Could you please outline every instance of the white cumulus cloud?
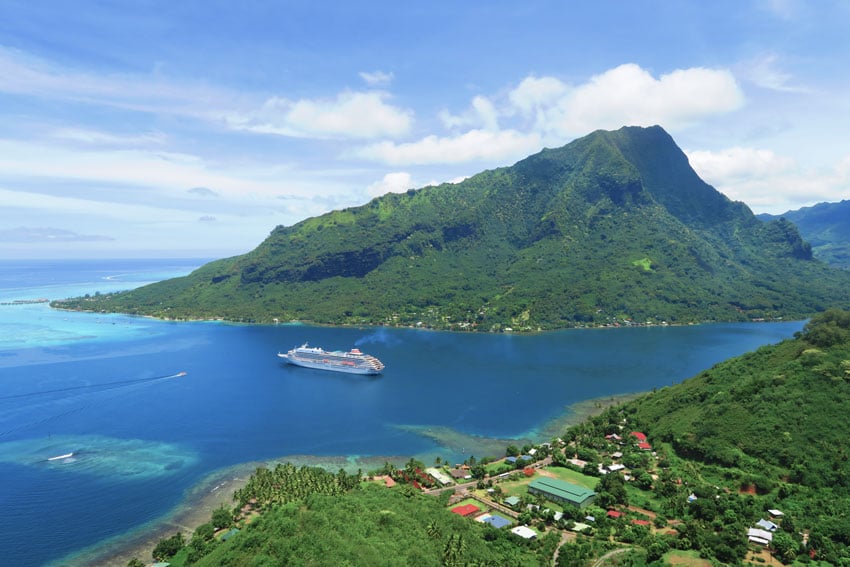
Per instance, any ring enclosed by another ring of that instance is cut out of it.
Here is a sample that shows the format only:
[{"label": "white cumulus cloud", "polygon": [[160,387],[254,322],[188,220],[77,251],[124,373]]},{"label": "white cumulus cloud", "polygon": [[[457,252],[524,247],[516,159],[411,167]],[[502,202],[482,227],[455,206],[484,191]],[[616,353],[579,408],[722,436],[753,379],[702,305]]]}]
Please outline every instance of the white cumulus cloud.
[{"label": "white cumulus cloud", "polygon": [[674,71],[656,78],[636,64],[624,64],[591,78],[588,82],[568,90],[549,108],[544,110],[545,127],[560,135],[578,135],[598,129],[615,129],[625,125],[647,126],[659,124],[667,128],[683,127],[711,115],[733,111],[744,105],[744,95],[730,71],[701,68],[692,68]]},{"label": "white cumulus cloud", "polygon": [[389,73],[377,70],[373,72],[360,72],[359,75],[366,84],[370,86],[385,86],[390,84],[394,77],[393,73]]},{"label": "white cumulus cloud", "polygon": [[414,184],[410,174],[406,172],[392,172],[387,174],[380,180],[368,186],[367,191],[370,197],[377,197],[389,193],[402,193],[414,187]]},{"label": "white cumulus cloud", "polygon": [[401,165],[444,163],[460,163],[479,160],[504,159],[518,159],[540,147],[540,138],[536,133],[525,134],[512,130],[494,131],[475,129],[456,136],[440,137],[432,135],[416,142],[400,143],[386,141],[363,147],[352,152],[354,156],[390,164]]},{"label": "white cumulus cloud", "polygon": [[536,111],[541,108],[547,108],[553,106],[569,91],[568,85],[553,77],[538,77],[530,76],[521,81],[517,87],[510,91],[508,97],[513,106],[526,115]]},{"label": "white cumulus cloud", "polygon": [[513,88],[492,97],[480,95],[473,97],[468,108],[457,115],[443,109],[438,116],[442,124],[451,134],[444,136],[432,134],[411,142],[384,141],[351,151],[349,155],[395,165],[413,165],[518,159],[547,145],[559,146],[571,139],[598,129],[616,129],[626,125],[647,126],[659,124],[668,129],[685,127],[715,115],[736,110],[744,104],[744,95],[731,71],[702,68],[679,69],[656,77],[636,64],[624,64],[594,76],[579,85],[571,85],[551,76],[528,76]]},{"label": "white cumulus cloud", "polygon": [[261,108],[251,113],[228,116],[229,125],[235,128],[254,132],[296,137],[318,138],[365,139],[383,137],[395,137],[406,134],[412,125],[413,115],[411,111],[392,106],[385,101],[390,97],[387,93],[375,91],[365,92],[346,91],[328,99],[302,99],[295,101],[278,97],[269,98]]},{"label": "white cumulus cloud", "polygon": [[796,166],[794,159],[776,155],[773,151],[764,149],[733,147],[716,152],[699,150],[687,152],[690,163],[703,179],[711,183],[725,183],[747,179],[755,179],[780,174],[793,170]]},{"label": "white cumulus cloud", "polygon": [[453,115],[446,110],[439,112],[439,117],[446,128],[451,129],[463,127],[481,128],[491,131],[497,131],[499,128],[499,112],[493,102],[488,98],[481,96],[475,96],[472,101],[470,108],[461,115]]},{"label": "white cumulus cloud", "polygon": [[833,166],[826,168],[804,168],[792,158],[777,155],[772,150],[740,147],[735,147],[717,151],[686,151],[692,166],[704,180],[732,199],[746,203],[756,212],[766,212],[777,214],[825,201],[838,201],[850,197],[850,156],[846,157]]}]

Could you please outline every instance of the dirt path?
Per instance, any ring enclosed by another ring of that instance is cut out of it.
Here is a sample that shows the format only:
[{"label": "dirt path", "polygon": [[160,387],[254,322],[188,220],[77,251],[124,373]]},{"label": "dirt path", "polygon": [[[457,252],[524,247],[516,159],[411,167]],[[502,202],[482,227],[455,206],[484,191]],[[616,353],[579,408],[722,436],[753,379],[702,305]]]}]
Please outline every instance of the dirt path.
[{"label": "dirt path", "polygon": [[628,506],[628,510],[642,514],[654,520],[657,516],[656,513],[645,509],[634,506]]},{"label": "dirt path", "polygon": [[557,566],[558,560],[559,555],[561,547],[566,543],[570,541],[574,541],[577,535],[571,532],[565,531],[562,534],[559,544],[554,553],[552,563],[553,567]]},{"label": "dirt path", "polygon": [[624,547],[613,550],[605,554],[598,559],[593,563],[592,567],[603,567],[606,561],[612,557],[619,554],[629,551],[629,548]]}]

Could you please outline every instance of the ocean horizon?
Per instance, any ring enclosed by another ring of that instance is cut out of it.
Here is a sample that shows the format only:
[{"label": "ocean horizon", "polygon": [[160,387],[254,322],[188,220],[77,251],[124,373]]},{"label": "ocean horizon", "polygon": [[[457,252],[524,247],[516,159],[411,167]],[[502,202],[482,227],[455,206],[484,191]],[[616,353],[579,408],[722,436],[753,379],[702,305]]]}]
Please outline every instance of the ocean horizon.
[{"label": "ocean horizon", "polygon": [[[546,425],[563,416],[569,406],[590,399],[641,392],[677,383],[723,360],[790,337],[803,326],[803,322],[710,324],[693,326],[554,331],[532,335],[454,333],[411,329],[228,324],[219,322],[174,322],[122,315],[69,312],[51,309],[46,303],[12,303],[19,300],[52,299],[118,291],[185,274],[202,264],[201,260],[54,260],[0,261],[0,352],[0,480],[4,487],[0,528],[8,537],[3,559],[16,566],[54,564],[79,551],[136,531],[171,512],[200,481],[227,467],[289,455],[338,456],[412,456],[460,461],[477,452],[476,439],[540,439]],[[276,353],[305,343],[330,349],[358,348],[384,361],[385,373],[374,377],[331,373],[282,364]]]}]

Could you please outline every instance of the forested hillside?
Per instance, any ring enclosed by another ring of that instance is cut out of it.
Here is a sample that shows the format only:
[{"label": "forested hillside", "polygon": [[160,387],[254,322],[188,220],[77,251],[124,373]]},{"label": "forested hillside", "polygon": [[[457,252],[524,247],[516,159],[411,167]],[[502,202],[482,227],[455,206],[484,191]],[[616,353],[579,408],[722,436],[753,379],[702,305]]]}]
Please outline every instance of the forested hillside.
[{"label": "forested hillside", "polygon": [[847,446],[850,429],[846,416],[850,413],[850,313],[831,310],[812,318],[798,339],[762,348],[757,351],[725,362],[679,385],[652,393],[628,406],[636,421],[657,437],[670,443],[680,455],[710,463],[745,468],[759,467],[761,463],[782,469],[790,481],[815,488],[834,487],[850,488],[850,453]]},{"label": "forested hillside", "polygon": [[[648,538],[640,545],[646,549],[659,544],[683,550],[692,549],[723,564],[740,564],[745,556],[758,557],[745,565],[763,563],[762,544],[747,543],[748,529],[767,526],[773,532],[767,549],[785,564],[850,565],[850,459],[847,442],[850,430],[846,416],[850,410],[850,312],[831,310],[812,318],[798,337],[722,363],[682,383],[655,391],[570,429],[565,437],[575,443],[577,452],[592,461],[585,468],[595,469],[600,449],[609,444],[607,435],[637,430],[645,433],[655,452],[657,477],[652,480],[652,494],[629,491],[627,498],[632,504],[638,499],[661,516],[678,519],[675,537],[663,540]],[[776,524],[764,523],[770,517]]]},{"label": "forested hillside", "polygon": [[777,215],[762,214],[758,216],[763,220],[768,221],[784,218],[794,223],[806,240],[811,243],[814,255],[832,265],[845,269],[850,269],[850,200],[846,200],[836,203],[822,203]]},{"label": "forested hillside", "polygon": [[482,524],[451,514],[439,499],[419,494],[404,494],[373,485],[367,485],[342,497],[315,495],[300,502],[274,508],[266,513],[230,546],[222,545],[196,565],[214,567],[229,565],[323,565],[376,566],[409,565],[437,567],[447,565],[547,565],[546,555],[537,556],[542,544],[521,545],[507,532],[498,532]]},{"label": "forested hillside", "polygon": [[764,499],[763,507],[784,509],[786,517],[782,527],[794,543],[784,555],[809,554],[830,565],[850,565],[850,457],[847,444],[850,428],[846,417],[850,409],[850,312],[830,310],[813,318],[797,338],[724,362],[682,384],[655,392],[625,406],[629,421],[644,426],[651,435],[670,444],[680,458],[701,464],[691,469],[706,477],[717,475],[718,482],[735,487],[754,486]]},{"label": "forested hillside", "polygon": [[533,330],[616,323],[671,323],[807,316],[830,306],[850,307],[850,275],[813,260],[809,246],[789,221],[759,222],[745,204],[733,202],[699,179],[678,147],[664,129],[627,127],[614,132],[598,131],[561,148],[544,150],[510,167],[487,171],[459,183],[382,196],[363,206],[333,212],[286,227],[277,227],[263,243],[246,255],[210,263],[190,275],[124,293],[62,302],[62,307],[126,312],[170,318],[217,318],[253,322],[297,320],[339,324],[422,324],[439,328],[494,330]]}]

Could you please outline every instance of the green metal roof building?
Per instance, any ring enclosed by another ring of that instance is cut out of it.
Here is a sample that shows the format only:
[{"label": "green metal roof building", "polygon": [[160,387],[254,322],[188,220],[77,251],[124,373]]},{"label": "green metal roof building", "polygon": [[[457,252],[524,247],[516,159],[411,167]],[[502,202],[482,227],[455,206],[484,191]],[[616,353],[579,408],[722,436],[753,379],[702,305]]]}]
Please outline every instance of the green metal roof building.
[{"label": "green metal roof building", "polygon": [[579,508],[583,508],[592,502],[596,495],[594,491],[557,479],[545,477],[539,477],[531,482],[528,487],[528,492],[532,494],[540,494],[549,500],[559,502],[570,504]]},{"label": "green metal roof building", "polygon": [[512,496],[505,499],[504,503],[512,508],[518,505],[521,501],[519,497],[515,496]]}]

